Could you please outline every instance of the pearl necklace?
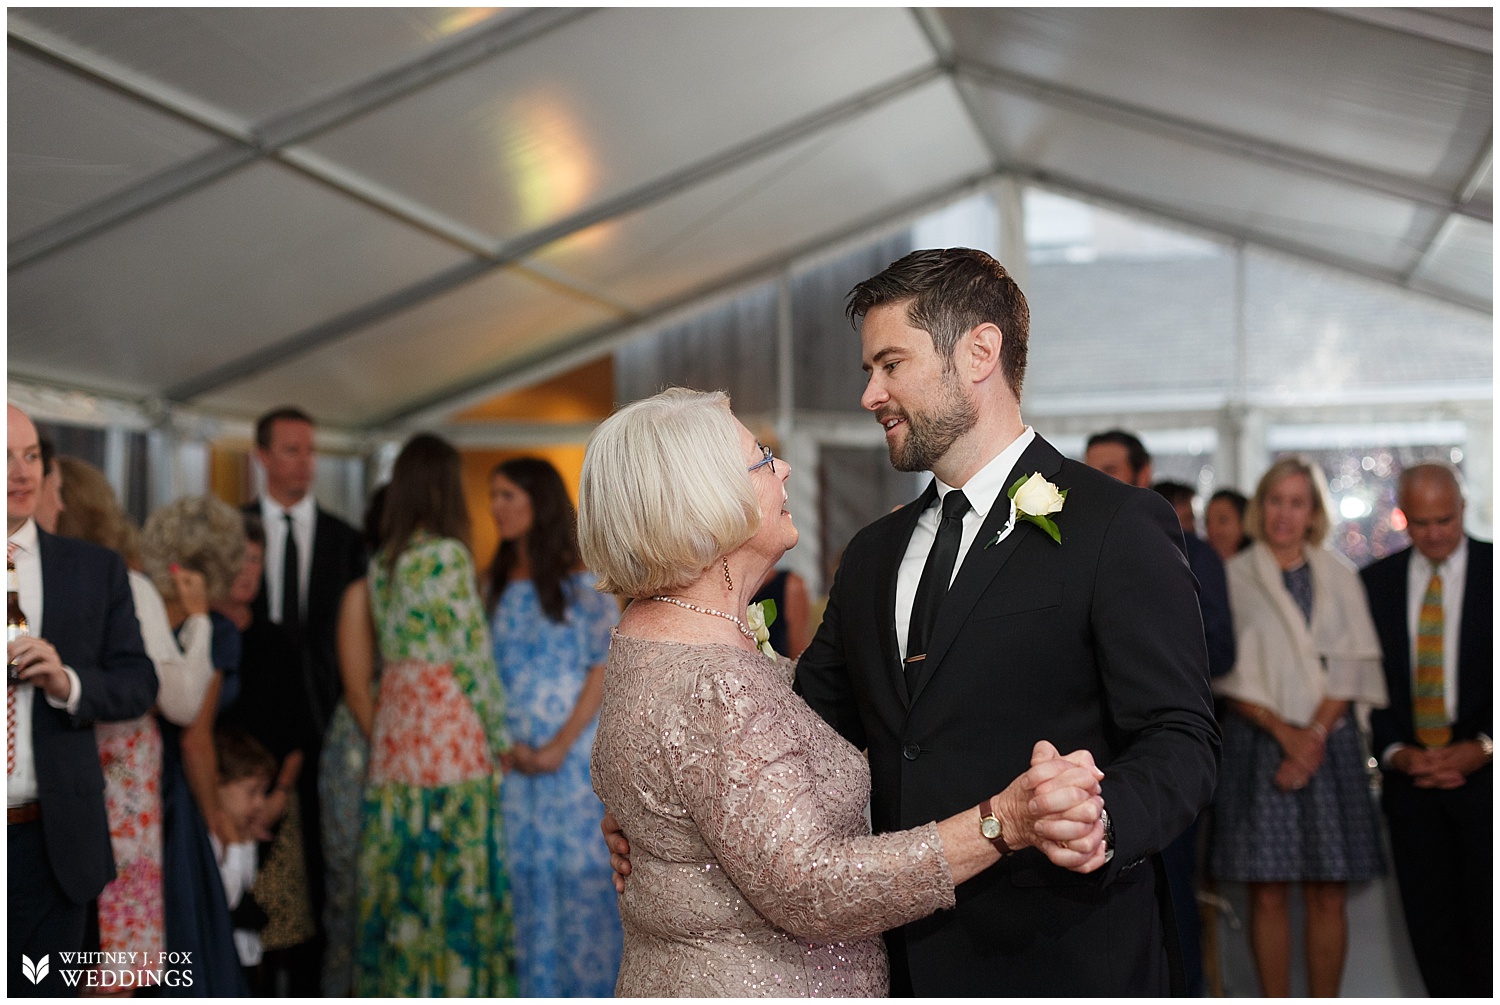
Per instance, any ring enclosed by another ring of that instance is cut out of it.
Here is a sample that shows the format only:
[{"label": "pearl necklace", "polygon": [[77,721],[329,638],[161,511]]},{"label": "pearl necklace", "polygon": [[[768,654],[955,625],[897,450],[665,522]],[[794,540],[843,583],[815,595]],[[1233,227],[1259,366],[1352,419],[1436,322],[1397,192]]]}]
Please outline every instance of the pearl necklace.
[{"label": "pearl necklace", "polygon": [[756,637],[743,620],[732,614],[686,602],[673,597],[665,596],[650,596],[649,600],[671,604],[698,613],[715,616],[734,622],[741,634],[749,640],[752,644],[756,644]]}]

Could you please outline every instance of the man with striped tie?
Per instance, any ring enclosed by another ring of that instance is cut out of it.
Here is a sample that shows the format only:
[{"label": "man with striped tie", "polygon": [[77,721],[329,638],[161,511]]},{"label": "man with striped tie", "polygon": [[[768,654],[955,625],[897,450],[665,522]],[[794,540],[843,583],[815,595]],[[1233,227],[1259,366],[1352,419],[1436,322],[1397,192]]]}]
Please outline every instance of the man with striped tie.
[{"label": "man with striped tie", "polygon": [[1390,705],[1370,716],[1374,742],[1384,775],[1383,804],[1391,830],[1392,848],[1409,933],[1423,979],[1431,996],[1490,996],[1492,949],[1492,689],[1493,545],[1466,537],[1463,530],[1464,501],[1456,472],[1443,464],[1420,464],[1402,472],[1397,498],[1414,546],[1371,565],[1361,573],[1382,646]]},{"label": "man with striped tie", "polygon": [[70,995],[61,974],[62,960],[56,953],[83,949],[88,905],[115,874],[94,723],[134,719],[154,705],[158,687],[155,669],[145,653],[123,561],[115,553],[90,543],[55,536],[39,528],[34,517],[44,472],[37,431],[25,412],[8,406],[8,554],[16,573],[16,588],[30,634],[8,643],[8,657],[21,678],[7,687],[7,798],[8,995]]}]

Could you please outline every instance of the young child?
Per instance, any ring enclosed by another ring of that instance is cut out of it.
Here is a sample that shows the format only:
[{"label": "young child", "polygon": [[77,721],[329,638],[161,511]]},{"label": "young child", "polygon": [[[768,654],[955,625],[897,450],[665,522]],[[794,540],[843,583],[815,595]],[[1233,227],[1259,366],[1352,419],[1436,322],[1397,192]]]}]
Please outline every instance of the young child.
[{"label": "young child", "polygon": [[[268,791],[276,775],[277,761],[264,746],[242,729],[216,729],[214,739],[218,768],[218,795],[221,806],[239,833],[248,836],[253,832],[255,822],[264,810]],[[257,871],[256,841],[247,838],[224,847],[212,833],[210,839],[217,857],[234,928],[234,939],[241,966],[248,969],[260,965],[262,953],[260,933],[268,918],[250,893]]]}]

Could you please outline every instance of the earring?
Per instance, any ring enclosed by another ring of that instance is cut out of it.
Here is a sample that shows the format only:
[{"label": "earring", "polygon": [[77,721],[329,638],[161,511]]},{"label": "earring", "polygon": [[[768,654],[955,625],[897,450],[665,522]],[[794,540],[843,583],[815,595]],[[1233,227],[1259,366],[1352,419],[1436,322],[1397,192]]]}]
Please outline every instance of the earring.
[{"label": "earring", "polygon": [[727,558],[721,558],[724,573],[724,577],[727,589],[732,592],[734,588],[730,573],[729,567],[727,562]]}]

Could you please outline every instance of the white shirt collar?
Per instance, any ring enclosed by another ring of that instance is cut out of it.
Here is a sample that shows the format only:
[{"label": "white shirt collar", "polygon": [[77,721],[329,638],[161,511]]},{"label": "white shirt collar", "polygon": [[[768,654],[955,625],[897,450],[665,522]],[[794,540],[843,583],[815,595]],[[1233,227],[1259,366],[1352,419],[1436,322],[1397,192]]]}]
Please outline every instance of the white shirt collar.
[{"label": "white shirt collar", "polygon": [[34,518],[28,518],[26,522],[13,534],[9,536],[9,542],[16,544],[18,550],[24,551],[34,556],[38,554],[39,545],[38,530]]},{"label": "white shirt collar", "polygon": [[[1016,439],[971,477],[961,488],[981,522],[985,519],[1001,493],[1007,490],[1013,468],[1023,453],[1036,437],[1034,430],[1028,424]],[[939,503],[946,494],[956,488],[935,477]]]},{"label": "white shirt collar", "polygon": [[[1462,572],[1466,570],[1467,548],[1467,534],[1461,536],[1458,545],[1441,564],[1445,580],[1448,575],[1455,572]],[[1414,566],[1421,570],[1424,578],[1430,577],[1437,567],[1413,545],[1412,551],[1413,557],[1412,561]]]},{"label": "white shirt collar", "polygon": [[284,507],[267,494],[262,495],[262,503],[263,513],[266,518],[274,518],[278,520],[285,514],[290,514],[296,524],[311,527],[316,515],[316,498],[310,491],[301,500],[289,507]]}]

